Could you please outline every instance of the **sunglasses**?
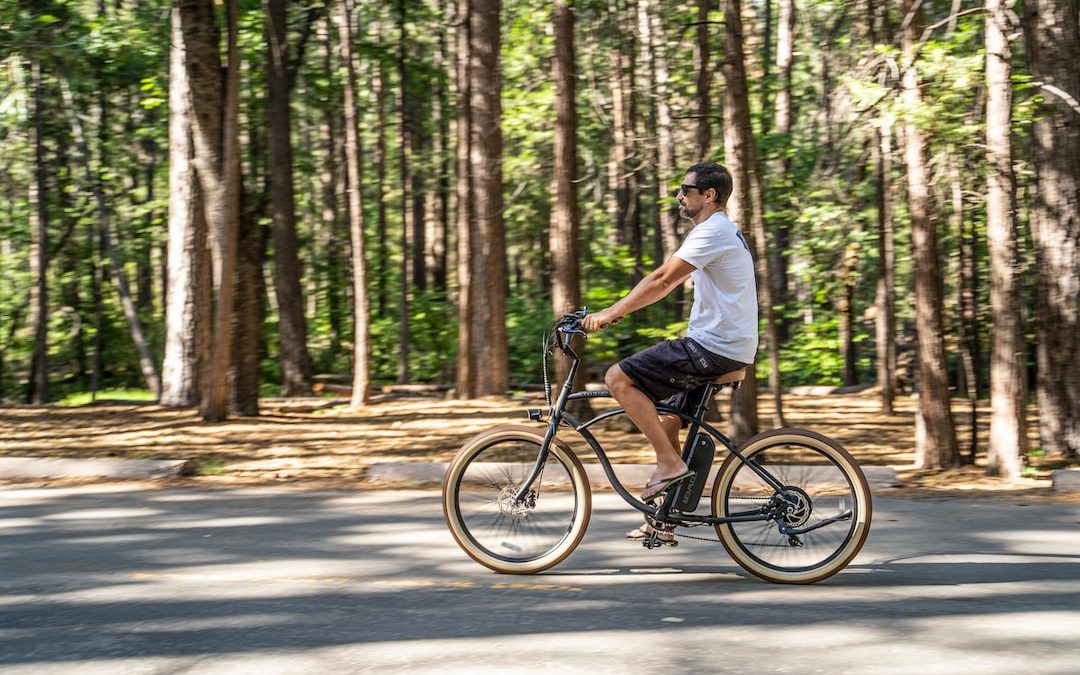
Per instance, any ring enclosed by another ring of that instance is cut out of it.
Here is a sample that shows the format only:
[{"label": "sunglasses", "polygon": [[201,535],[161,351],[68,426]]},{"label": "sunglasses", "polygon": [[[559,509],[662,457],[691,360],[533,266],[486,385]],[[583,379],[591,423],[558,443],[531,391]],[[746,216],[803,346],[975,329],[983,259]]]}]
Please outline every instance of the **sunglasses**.
[{"label": "sunglasses", "polygon": [[675,194],[681,193],[688,196],[689,190],[694,189],[700,190],[698,192],[704,192],[697,186],[695,185],[681,184]]}]

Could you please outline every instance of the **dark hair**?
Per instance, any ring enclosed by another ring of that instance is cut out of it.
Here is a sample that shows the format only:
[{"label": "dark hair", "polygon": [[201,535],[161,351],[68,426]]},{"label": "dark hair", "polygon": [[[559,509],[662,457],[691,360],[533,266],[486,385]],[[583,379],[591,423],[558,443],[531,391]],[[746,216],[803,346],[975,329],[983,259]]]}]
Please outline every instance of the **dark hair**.
[{"label": "dark hair", "polygon": [[702,194],[707,188],[715,189],[717,196],[716,202],[720,207],[724,207],[733,190],[733,178],[725,167],[715,162],[702,162],[692,166],[685,172],[695,174],[697,188],[701,188]]}]

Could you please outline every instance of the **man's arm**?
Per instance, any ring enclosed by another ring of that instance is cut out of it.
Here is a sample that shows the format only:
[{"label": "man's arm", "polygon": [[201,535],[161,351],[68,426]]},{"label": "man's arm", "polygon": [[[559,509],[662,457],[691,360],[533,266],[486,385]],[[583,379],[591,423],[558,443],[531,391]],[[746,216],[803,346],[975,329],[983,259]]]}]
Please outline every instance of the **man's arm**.
[{"label": "man's arm", "polygon": [[607,309],[587,315],[582,323],[585,330],[592,332],[621,321],[626,315],[652,304],[665,297],[685,281],[696,268],[680,258],[672,256],[658,268],[640,281],[627,295]]}]

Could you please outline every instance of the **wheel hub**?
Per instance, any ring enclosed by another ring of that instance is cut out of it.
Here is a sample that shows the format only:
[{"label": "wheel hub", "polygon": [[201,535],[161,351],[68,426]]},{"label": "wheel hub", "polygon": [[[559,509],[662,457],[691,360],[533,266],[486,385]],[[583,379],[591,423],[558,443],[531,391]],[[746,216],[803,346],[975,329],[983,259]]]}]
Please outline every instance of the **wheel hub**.
[{"label": "wheel hub", "polygon": [[521,501],[515,501],[514,497],[517,491],[516,486],[508,485],[501,489],[497,502],[500,512],[504,516],[519,519],[526,517],[531,509],[535,507],[537,496],[536,491],[530,490]]},{"label": "wheel hub", "polygon": [[800,527],[808,521],[813,509],[811,500],[808,494],[800,488],[794,487],[785,487],[779,497],[778,502],[779,514],[788,528],[795,528]]}]

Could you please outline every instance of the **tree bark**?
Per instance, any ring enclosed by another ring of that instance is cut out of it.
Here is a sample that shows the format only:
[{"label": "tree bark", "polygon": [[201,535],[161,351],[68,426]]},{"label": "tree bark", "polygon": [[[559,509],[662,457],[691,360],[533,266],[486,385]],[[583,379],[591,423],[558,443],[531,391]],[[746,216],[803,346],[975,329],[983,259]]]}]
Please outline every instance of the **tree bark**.
[{"label": "tree bark", "polygon": [[282,396],[303,396],[311,393],[311,363],[307,348],[307,335],[297,238],[292,161],[290,92],[291,82],[287,28],[287,0],[263,0],[268,51],[266,66],[268,93],[266,98],[270,161],[269,182],[273,228],[275,282],[274,286],[278,306],[280,358],[282,373]]},{"label": "tree bark", "polygon": [[468,58],[471,160],[469,168],[472,186],[472,231],[469,235],[469,273],[475,305],[461,317],[461,323],[471,322],[469,342],[461,345],[465,358],[472,361],[473,382],[471,388],[459,389],[459,396],[471,397],[502,394],[508,387],[509,360],[505,318],[506,251],[503,212],[502,152],[499,55],[500,45],[500,0],[473,0],[468,14],[469,28]]},{"label": "tree bark", "polygon": [[252,205],[244,204],[241,210],[239,225],[236,272],[235,276],[236,294],[233,330],[234,334],[230,381],[230,408],[234,413],[245,416],[257,416],[259,412],[259,376],[261,329],[263,323],[262,286],[263,249],[262,232]]},{"label": "tree bark", "polygon": [[876,131],[875,158],[875,187],[877,219],[877,238],[878,252],[875,303],[876,310],[875,325],[877,368],[877,380],[881,395],[882,413],[890,416],[894,414],[894,402],[896,391],[896,321],[895,256],[892,189],[891,184],[892,166],[891,125],[884,125]]},{"label": "tree bark", "polygon": [[[449,102],[447,88],[443,78],[437,78],[434,95],[436,116],[435,126],[438,131],[438,146],[439,166],[436,191],[433,197],[434,207],[431,211],[434,224],[432,242],[434,258],[433,284],[436,289],[445,292],[448,288],[450,248],[450,199],[452,188],[450,183],[452,170],[450,149],[451,135],[450,128],[451,108]],[[446,26],[440,22],[436,43],[436,50],[433,65],[438,72],[445,72],[450,65]],[[439,15],[445,14],[445,0],[439,0]]]},{"label": "tree bark", "polygon": [[186,69],[185,48],[179,13],[179,3],[174,0],[171,11],[171,30],[169,92],[169,191],[168,236],[166,260],[167,276],[165,299],[166,332],[160,404],[173,407],[190,407],[198,403],[203,377],[200,371],[208,360],[211,293],[210,269],[206,246],[206,225],[201,197],[192,164],[194,151],[191,135],[191,101]]},{"label": "tree bark", "polygon": [[990,297],[992,318],[990,380],[991,412],[987,474],[1011,478],[1018,478],[1028,449],[1026,409],[1026,352],[1023,327],[1023,301],[1019,261],[1012,140],[1012,55],[1008,35],[1013,29],[1009,23],[1005,0],[987,0],[985,8],[985,34],[987,101],[986,126],[987,148],[987,234],[990,258]]},{"label": "tree bark", "polygon": [[[375,252],[376,261],[375,278],[376,310],[378,317],[384,317],[388,313],[389,293],[389,286],[387,282],[389,276],[388,221],[386,187],[387,159],[387,77],[384,59],[376,59],[375,63],[371,64],[371,84],[375,107],[375,126],[373,131],[375,139],[372,162],[375,173],[376,210],[377,214]],[[374,21],[373,32],[377,40],[382,40],[383,30],[380,16],[377,12]]]},{"label": "tree bark", "polygon": [[[333,280],[328,289],[328,304],[331,352],[336,355],[339,351],[344,333],[342,292],[340,283],[347,265],[343,264],[342,251],[346,244],[342,241],[339,215],[338,190],[341,183],[339,164],[336,160],[338,152],[338,136],[337,131],[341,115],[337,106],[330,102],[323,102],[319,123],[319,139],[322,155],[320,163],[320,187],[321,205],[320,216],[323,228],[327,235],[326,266],[328,278]],[[318,36],[321,64],[324,75],[329,79],[334,71],[330,33],[332,20],[325,16]]]},{"label": "tree bark", "polygon": [[[773,131],[781,140],[781,147],[790,147],[789,138],[791,132],[793,115],[792,78],[794,58],[795,13],[794,0],[779,0],[777,23],[777,39],[776,62],[779,84],[774,103]],[[788,252],[791,235],[791,224],[786,217],[776,222],[769,254],[770,258],[772,300],[774,307],[781,308],[781,315],[777,317],[777,338],[780,343],[786,342],[790,334],[788,322],[782,313],[788,302]],[[787,151],[782,149],[775,161],[774,174],[785,188],[791,187],[791,158]],[[790,208],[790,198],[785,197],[779,206],[784,211]]]},{"label": "tree bark", "polygon": [[[399,82],[399,186],[401,192],[401,212],[402,224],[400,238],[401,253],[398,316],[397,365],[397,383],[402,384],[408,382],[409,358],[409,291],[411,285],[422,283],[423,273],[423,242],[416,242],[417,228],[416,215],[411,206],[413,189],[409,171],[409,162],[411,151],[411,137],[413,133],[412,100],[409,90],[408,71],[406,65],[406,8],[404,0],[398,0],[398,43],[397,62]],[[412,260],[412,270],[410,270],[410,256]]]},{"label": "tree bark", "polygon": [[855,292],[858,279],[859,257],[859,246],[853,242],[845,247],[843,254],[841,274],[841,296],[838,304],[839,316],[839,338],[843,364],[842,381],[847,386],[852,386],[858,384],[857,369],[857,358],[854,340],[855,306]]},{"label": "tree bark", "polygon": [[[741,11],[740,0],[724,0],[726,51],[723,70],[726,82],[724,114],[725,161],[733,179],[733,191],[726,210],[731,219],[742,228],[752,250],[758,258],[757,229],[754,225],[754,209],[755,203],[751,173],[755,171],[755,156],[750,129],[749,104],[743,53]],[[738,444],[758,433],[756,366],[750,366],[741,388],[733,395],[730,425],[731,438]],[[757,258],[759,298],[762,280],[760,262]]]},{"label": "tree bark", "polygon": [[711,28],[708,22],[710,9],[716,4],[710,0],[696,0],[697,20],[694,48],[696,68],[695,97],[697,125],[694,163],[711,160],[713,103],[711,94],[712,72],[712,52],[710,40]]},{"label": "tree bark", "polygon": [[1031,150],[1037,185],[1032,212],[1032,232],[1035,251],[1038,364],[1037,390],[1040,444],[1050,457],[1076,459],[1080,454],[1080,350],[1080,163],[1080,114],[1055,92],[1063,92],[1075,99],[1080,93],[1080,17],[1080,7],[1075,0],[1033,0],[1025,3],[1025,31],[1029,67],[1036,82],[1042,87],[1043,105],[1032,129]]},{"label": "tree bark", "polygon": [[949,179],[952,205],[950,222],[958,244],[959,286],[957,290],[959,297],[958,337],[961,365],[958,389],[968,395],[968,421],[971,433],[966,453],[961,455],[961,463],[974,464],[978,448],[978,395],[980,375],[982,371],[981,362],[977,304],[978,284],[977,234],[974,222],[966,217],[963,180],[954,151],[950,150],[948,163]]},{"label": "tree bark", "polygon": [[238,139],[238,105],[239,51],[237,43],[238,8],[235,0],[226,1],[226,51],[228,65],[223,71],[219,53],[220,47],[213,3],[206,0],[178,0],[185,47],[186,66],[192,104],[191,122],[196,172],[202,194],[210,245],[215,296],[209,366],[200,403],[200,413],[206,421],[224,420],[228,414],[228,377],[231,363],[236,239],[238,227],[240,169]]},{"label": "tree bark", "polygon": [[471,38],[470,20],[471,0],[457,0],[457,30],[455,78],[459,107],[456,125],[457,170],[456,193],[456,211],[458,303],[458,346],[456,362],[456,394],[458,398],[470,398],[477,389],[477,361],[471,353],[474,333],[471,317],[478,304],[478,292],[471,273],[474,264],[475,231],[471,157],[472,145],[471,83],[469,58]]},{"label": "tree bark", "polygon": [[353,0],[339,0],[335,20],[338,26],[341,58],[346,74],[344,90],[344,104],[347,192],[349,211],[349,225],[353,274],[354,339],[353,362],[353,385],[350,405],[353,409],[368,405],[370,399],[370,334],[369,325],[362,190],[362,152],[358,126],[359,120],[356,102],[356,75],[352,44],[353,36]]},{"label": "tree bark", "polygon": [[[553,205],[549,233],[549,247],[551,259],[551,293],[553,314],[557,317],[581,307],[579,248],[579,218],[577,209],[576,74],[574,44],[575,14],[568,2],[557,0],[554,7],[555,57],[552,61],[552,78],[555,85],[556,119],[554,141],[554,166],[552,186]],[[569,370],[569,362],[560,355],[554,359],[555,383],[564,381]],[[572,412],[580,418],[589,408],[587,401],[583,399]],[[583,368],[574,387],[580,389],[584,377]],[[575,348],[581,353],[585,344],[579,340]]]},{"label": "tree bark", "polygon": [[33,176],[30,182],[29,195],[29,224],[30,236],[29,267],[31,282],[28,322],[33,332],[33,344],[31,362],[31,371],[26,398],[27,403],[40,405],[48,402],[48,304],[47,300],[48,236],[48,212],[46,200],[46,167],[44,137],[44,88],[40,57],[34,53],[29,64],[31,93],[33,104],[33,135],[34,155]]},{"label": "tree bark", "polygon": [[943,333],[943,305],[940,282],[939,250],[928,182],[926,141],[915,120],[922,103],[919,88],[919,76],[914,64],[916,44],[922,31],[920,0],[904,0],[903,7],[907,17],[902,36],[904,64],[903,81],[903,125],[909,209],[912,225],[912,254],[914,266],[915,306],[919,371],[919,401],[915,466],[934,469],[955,466],[959,463],[959,453],[950,403]]}]

